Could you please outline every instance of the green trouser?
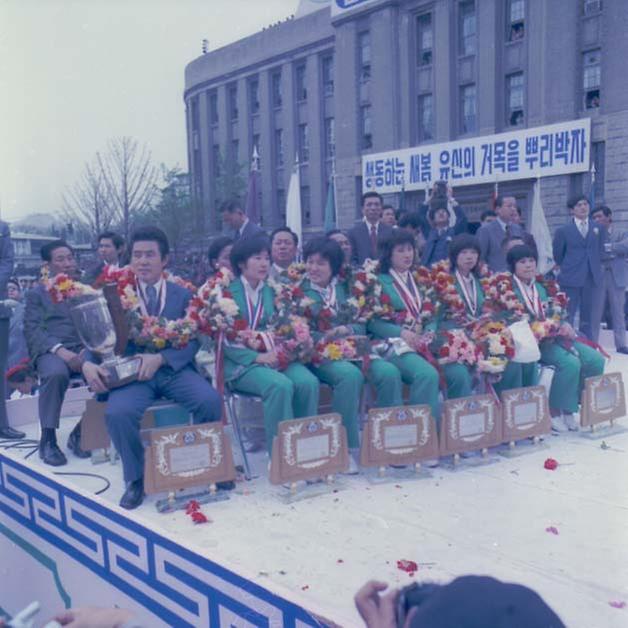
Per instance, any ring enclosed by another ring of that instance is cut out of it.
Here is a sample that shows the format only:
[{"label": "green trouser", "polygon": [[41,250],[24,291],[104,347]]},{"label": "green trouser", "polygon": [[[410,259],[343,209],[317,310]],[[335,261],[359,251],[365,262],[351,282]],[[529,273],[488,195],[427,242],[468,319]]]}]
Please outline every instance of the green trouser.
[{"label": "green trouser", "polygon": [[556,367],[550,390],[549,401],[550,409],[573,413],[578,411],[581,390],[585,378],[602,374],[604,370],[604,357],[594,349],[577,341],[573,343],[572,352],[566,349],[557,342],[551,341],[541,342],[541,362]]},{"label": "green trouser", "polygon": [[499,396],[503,391],[522,387],[533,386],[537,384],[539,375],[538,366],[538,362],[526,363],[520,363],[509,361],[499,381],[494,384],[494,389]]},{"label": "green trouser", "polygon": [[423,358],[415,353],[406,353],[402,355],[390,357],[390,362],[398,368],[401,374],[402,381],[411,387],[408,401],[409,405],[425,404],[429,405],[438,429],[440,428],[439,381],[438,372]]},{"label": "green trouser", "polygon": [[359,435],[358,416],[361,394],[364,382],[364,378],[360,369],[354,364],[348,361],[341,361],[329,361],[317,366],[310,367],[315,376],[322,382],[329,385],[333,389],[332,402],[332,410],[340,414],[347,433],[348,448],[359,448]]},{"label": "green trouser", "polygon": [[264,420],[268,450],[271,454],[273,439],[277,432],[277,426],[280,421],[296,418],[311,416],[318,414],[319,393],[319,383],[315,376],[301,363],[296,362],[291,364],[282,372],[260,365],[253,366],[242,375],[231,382],[231,387],[236,391],[256,395],[262,397]]},{"label": "green trouser", "polygon": [[472,395],[472,379],[470,371],[468,367],[459,363],[451,363],[442,366],[447,386],[447,399],[453,399]]}]

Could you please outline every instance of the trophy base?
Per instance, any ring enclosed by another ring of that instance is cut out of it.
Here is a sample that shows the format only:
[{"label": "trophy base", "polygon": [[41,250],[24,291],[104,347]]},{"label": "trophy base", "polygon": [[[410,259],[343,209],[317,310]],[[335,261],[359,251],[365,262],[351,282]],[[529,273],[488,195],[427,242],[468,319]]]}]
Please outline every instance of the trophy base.
[{"label": "trophy base", "polygon": [[100,365],[108,371],[108,388],[115,388],[123,386],[137,379],[141,363],[141,358],[137,357],[118,357],[104,362]]}]

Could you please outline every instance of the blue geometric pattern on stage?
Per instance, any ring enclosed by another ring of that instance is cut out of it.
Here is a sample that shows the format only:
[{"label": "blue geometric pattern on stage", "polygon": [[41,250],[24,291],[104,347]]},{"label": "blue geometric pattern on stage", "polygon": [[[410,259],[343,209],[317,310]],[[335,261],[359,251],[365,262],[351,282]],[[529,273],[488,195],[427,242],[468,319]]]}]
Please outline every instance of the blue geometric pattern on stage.
[{"label": "blue geometric pattern on stage", "polygon": [[266,589],[175,543],[149,529],[95,502],[17,462],[0,454],[0,511],[76,560],[113,586],[126,594],[171,626],[192,627],[217,626],[298,628],[323,625],[303,608],[270,592]]}]

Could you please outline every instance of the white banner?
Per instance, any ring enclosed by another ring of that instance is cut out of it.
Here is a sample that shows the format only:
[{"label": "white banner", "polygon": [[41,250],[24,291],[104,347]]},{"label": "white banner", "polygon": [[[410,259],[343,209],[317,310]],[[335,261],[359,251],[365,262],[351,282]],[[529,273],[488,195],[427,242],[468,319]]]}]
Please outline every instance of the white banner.
[{"label": "white banner", "polygon": [[401,192],[403,186],[407,191],[424,189],[436,180],[447,180],[454,186],[470,185],[536,177],[553,176],[585,171],[589,170],[590,138],[590,118],[579,120],[438,144],[426,145],[362,156],[363,191],[377,191],[381,193]]},{"label": "white banner", "polygon": [[359,8],[363,8],[365,5],[373,3],[376,0],[332,0],[331,7],[331,15],[332,19],[335,17],[342,15],[353,9]]}]

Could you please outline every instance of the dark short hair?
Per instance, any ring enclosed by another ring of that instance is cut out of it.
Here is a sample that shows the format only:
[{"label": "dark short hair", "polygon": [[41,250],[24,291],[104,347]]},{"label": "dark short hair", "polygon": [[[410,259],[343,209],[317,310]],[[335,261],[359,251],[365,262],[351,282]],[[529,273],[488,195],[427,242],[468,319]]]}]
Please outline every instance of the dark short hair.
[{"label": "dark short hair", "polygon": [[505,237],[502,241],[500,246],[503,251],[505,248],[510,242],[518,240],[522,242],[524,244],[528,244],[523,234],[521,235],[512,235]]},{"label": "dark short hair", "polygon": [[517,198],[512,194],[503,194],[505,195],[500,195],[496,197],[495,202],[495,207],[500,207],[504,204],[503,203],[506,198]]},{"label": "dark short hair", "polygon": [[391,235],[381,242],[379,251],[380,255],[379,259],[380,263],[380,269],[382,273],[387,273],[390,271],[392,259],[392,254],[395,247],[407,244],[411,245],[414,250],[415,246],[415,243],[413,235],[404,229],[395,229]]},{"label": "dark short hair", "polygon": [[396,211],[394,207],[392,205],[388,204],[384,205],[383,204],[382,211],[384,211],[388,209],[392,209],[396,216]]},{"label": "dark short hair", "polygon": [[398,221],[398,227],[403,229],[409,226],[415,229],[419,229],[421,226],[421,220],[419,214],[416,212],[406,212]]},{"label": "dark short hair", "polygon": [[612,215],[612,211],[609,206],[603,205],[599,205],[592,209],[590,213],[590,217],[599,212],[601,212],[607,217],[611,217]]},{"label": "dark short hair", "polygon": [[211,266],[213,266],[213,264],[218,258],[223,250],[228,246],[233,245],[233,239],[227,236],[218,236],[212,240],[209,246],[208,253],[208,260]]},{"label": "dark short hair", "polygon": [[534,248],[524,244],[525,245],[517,245],[510,250],[507,255],[507,262],[510,272],[514,274],[516,265],[521,259],[528,258],[534,258],[538,263],[538,255]]},{"label": "dark short hair", "polygon": [[21,292],[21,287],[19,283],[19,280],[15,277],[13,276],[9,278],[7,282],[7,287],[9,283],[10,284],[16,285]]},{"label": "dark short hair", "polygon": [[488,217],[497,217],[497,215],[495,211],[491,209],[486,209],[488,210],[483,211],[481,215],[480,220],[482,223]]},{"label": "dark short hair", "polygon": [[253,256],[265,251],[270,255],[270,242],[266,235],[257,235],[250,238],[239,239],[235,242],[230,254],[230,259],[233,271],[237,277],[241,275],[240,264],[245,264]]},{"label": "dark short hair", "polygon": [[476,236],[469,234],[461,234],[454,237],[449,244],[449,256],[452,272],[457,268],[457,259],[459,254],[466,249],[474,249],[478,254],[478,260],[475,267],[472,269],[473,273],[477,271],[480,262],[481,250],[478,238]]},{"label": "dark short hair", "polygon": [[332,236],[336,234],[341,234],[348,238],[348,236],[345,232],[340,229],[332,229],[326,232],[326,237],[330,238]]},{"label": "dark short hair", "polygon": [[369,198],[378,198],[383,205],[383,197],[378,192],[372,191],[370,191],[363,194],[362,193],[361,202],[361,206],[364,206],[365,201]]},{"label": "dark short hair", "polygon": [[297,234],[292,231],[289,227],[285,226],[281,226],[273,230],[270,236],[271,247],[275,236],[279,233],[285,232],[291,235],[294,242],[295,246],[298,246],[299,239]]},{"label": "dark short hair", "polygon": [[567,202],[567,206],[570,210],[574,208],[576,204],[582,200],[589,202],[589,200],[587,196],[583,194],[573,195]]},{"label": "dark short hair", "polygon": [[52,255],[55,250],[59,248],[68,248],[74,256],[74,250],[65,240],[61,239],[57,239],[47,243],[41,247],[40,254],[43,261],[50,262],[52,259]]},{"label": "dark short hair", "polygon": [[130,240],[130,252],[132,253],[135,242],[157,242],[162,260],[169,254],[169,244],[167,236],[162,230],[155,226],[146,226],[136,229],[132,234]]},{"label": "dark short hair", "polygon": [[405,215],[410,212],[407,209],[403,208],[401,209],[397,209],[395,213],[395,215],[397,222]]},{"label": "dark short hair", "polygon": [[333,276],[337,276],[341,269],[344,259],[344,254],[339,244],[333,240],[326,237],[317,237],[307,242],[303,251],[303,258],[306,263],[308,258],[317,254],[321,257],[329,262]]},{"label": "dark short hair", "polygon": [[115,232],[111,231],[106,231],[99,234],[97,240],[98,244],[103,239],[110,239],[117,250],[123,247],[125,243],[124,238],[119,234]]},{"label": "dark short hair", "polygon": [[220,213],[228,212],[233,213],[237,211],[243,211],[242,202],[237,198],[233,198],[227,200],[223,202],[220,208]]},{"label": "dark short hair", "polygon": [[435,217],[436,212],[442,210],[446,211],[449,216],[450,212],[448,208],[447,203],[445,199],[440,199],[436,198],[438,199],[433,199],[433,206],[432,203],[428,212],[428,216],[429,220],[433,221]]}]

